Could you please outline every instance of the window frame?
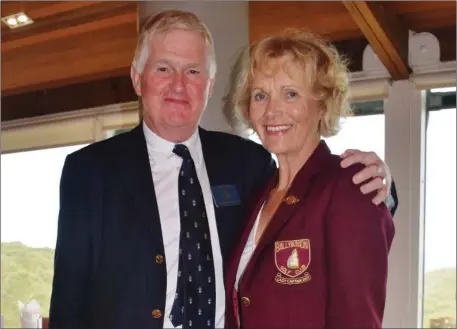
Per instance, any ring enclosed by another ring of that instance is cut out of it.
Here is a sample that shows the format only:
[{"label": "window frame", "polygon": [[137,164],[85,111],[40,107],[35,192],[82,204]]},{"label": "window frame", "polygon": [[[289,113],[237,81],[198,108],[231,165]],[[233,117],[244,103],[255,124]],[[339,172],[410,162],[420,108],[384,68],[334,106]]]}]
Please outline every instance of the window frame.
[{"label": "window frame", "polygon": [[1,146],[2,154],[72,145],[93,143],[104,139],[107,131],[122,129],[131,129],[140,123],[138,102],[129,102],[93,108],[42,116],[38,117],[15,120],[2,123],[2,131]]}]

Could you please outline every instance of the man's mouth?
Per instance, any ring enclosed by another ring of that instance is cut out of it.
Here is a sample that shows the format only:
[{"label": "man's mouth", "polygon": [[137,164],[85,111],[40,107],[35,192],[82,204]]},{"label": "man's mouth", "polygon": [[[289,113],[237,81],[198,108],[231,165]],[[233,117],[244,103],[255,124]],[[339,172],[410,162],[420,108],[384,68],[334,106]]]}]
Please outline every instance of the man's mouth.
[{"label": "man's mouth", "polygon": [[170,98],[165,98],[165,101],[171,103],[183,105],[188,105],[189,103],[188,101],[184,99]]}]

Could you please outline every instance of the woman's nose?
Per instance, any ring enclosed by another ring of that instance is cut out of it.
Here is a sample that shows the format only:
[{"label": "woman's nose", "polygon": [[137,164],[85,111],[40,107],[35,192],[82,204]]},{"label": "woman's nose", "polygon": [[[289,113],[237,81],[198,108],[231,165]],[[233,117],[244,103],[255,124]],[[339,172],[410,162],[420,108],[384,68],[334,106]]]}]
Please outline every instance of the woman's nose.
[{"label": "woman's nose", "polygon": [[277,115],[280,114],[283,110],[282,102],[274,98],[270,98],[270,99],[267,106],[265,115],[269,117],[272,117]]}]

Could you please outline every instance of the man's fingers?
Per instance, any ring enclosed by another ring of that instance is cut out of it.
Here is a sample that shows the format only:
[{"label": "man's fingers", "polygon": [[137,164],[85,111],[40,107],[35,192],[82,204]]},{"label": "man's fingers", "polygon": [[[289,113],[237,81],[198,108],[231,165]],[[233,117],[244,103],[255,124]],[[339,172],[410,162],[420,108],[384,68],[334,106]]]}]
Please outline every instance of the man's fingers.
[{"label": "man's fingers", "polygon": [[342,160],[341,165],[341,166],[345,168],[353,164],[357,163],[361,163],[365,165],[370,165],[379,162],[380,160],[376,153],[372,152],[364,152],[358,151],[356,152],[351,154]]},{"label": "man's fingers", "polygon": [[356,149],[348,149],[340,155],[341,158],[345,158],[350,155],[354,154],[355,153],[360,151]]},{"label": "man's fingers", "polygon": [[355,152],[353,153],[348,153],[343,159],[341,162],[341,166],[344,168],[348,167],[355,163],[360,163],[362,159],[363,156],[362,156],[361,152]]},{"label": "man's fingers", "polygon": [[388,194],[386,185],[384,186],[372,200],[372,201],[375,205],[379,205],[380,204],[386,200]]},{"label": "man's fingers", "polygon": [[361,183],[371,178],[380,177],[382,181],[385,177],[385,173],[382,165],[380,164],[374,164],[364,168],[363,170],[358,173],[354,175],[353,180],[354,183],[357,184]]},{"label": "man's fingers", "polygon": [[360,189],[363,194],[367,194],[372,192],[380,190],[384,188],[384,184],[382,179],[378,177],[371,180],[365,184],[360,187]]}]

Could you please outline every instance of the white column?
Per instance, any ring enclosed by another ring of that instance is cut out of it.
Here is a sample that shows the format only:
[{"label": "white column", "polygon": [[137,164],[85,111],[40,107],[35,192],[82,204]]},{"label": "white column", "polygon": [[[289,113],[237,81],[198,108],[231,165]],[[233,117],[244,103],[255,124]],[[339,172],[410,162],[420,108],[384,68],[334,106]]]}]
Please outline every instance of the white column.
[{"label": "white column", "polygon": [[224,106],[223,98],[227,94],[230,75],[234,64],[243,47],[249,45],[248,2],[242,1],[188,1],[184,2],[166,1],[140,1],[138,4],[138,11],[140,22],[152,13],[160,10],[173,8],[185,10],[193,12],[199,16],[205,23],[208,27],[213,37],[215,43],[217,66],[216,80],[212,96],[209,102],[206,110],[202,118],[201,126],[207,129],[228,132],[232,131],[223,110]]},{"label": "white column", "polygon": [[425,101],[425,92],[416,90],[414,84],[406,80],[392,82],[388,98],[385,102],[385,137],[386,161],[389,165],[396,183],[399,199],[399,205],[395,217],[396,232],[390,255],[389,264],[388,293],[383,326],[387,328],[416,328],[420,327],[422,295],[423,238],[425,177],[425,120],[426,116]]}]

